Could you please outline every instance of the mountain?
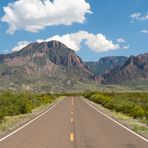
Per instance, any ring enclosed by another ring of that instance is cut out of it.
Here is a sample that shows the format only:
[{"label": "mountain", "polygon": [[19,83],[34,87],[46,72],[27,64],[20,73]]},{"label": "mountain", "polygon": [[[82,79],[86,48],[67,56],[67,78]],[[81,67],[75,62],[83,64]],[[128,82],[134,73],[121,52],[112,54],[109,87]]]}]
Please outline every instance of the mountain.
[{"label": "mountain", "polygon": [[86,66],[87,65],[89,70],[96,75],[100,75],[116,67],[117,66],[123,65],[128,58],[124,56],[110,56],[106,57],[100,58],[100,60],[96,62],[86,62]]},{"label": "mountain", "polygon": [[0,55],[0,81],[2,81],[6,86],[10,84],[15,87],[17,84],[19,89],[22,86],[30,87],[30,84],[34,86],[34,87],[38,86],[46,88],[50,86],[51,87],[55,86],[56,87],[60,87],[60,89],[64,89],[65,86],[70,87],[79,81],[82,82],[91,81],[95,81],[95,77],[94,76],[87,68],[85,64],[84,64],[79,56],[77,56],[75,52],[62,43],[57,41],[49,41],[51,42],[33,43],[32,43],[27,46],[19,51],[4,55]]},{"label": "mountain", "polygon": [[116,84],[124,82],[137,81],[137,82],[140,81],[147,81],[148,79],[148,53],[144,53],[146,54],[142,54],[137,56],[130,56],[130,58],[128,58],[128,59],[123,65],[119,66],[116,67],[107,73],[105,74],[103,74],[103,76],[105,83],[110,84],[110,83],[112,84]]},{"label": "mountain", "polygon": [[[39,92],[43,90],[47,92],[72,91],[96,90],[101,89],[105,90],[107,86],[108,89],[115,88],[123,88],[118,86],[125,82],[131,82],[135,81],[134,85],[143,80],[141,90],[144,88],[143,83],[148,81],[148,53],[143,54],[136,56],[132,56],[128,58],[123,56],[115,57],[106,57],[102,58],[97,62],[88,62],[84,63],[80,57],[75,53],[75,51],[69,48],[61,42],[53,40],[49,42],[36,43],[32,43],[28,45],[19,51],[7,54],[0,54],[0,90],[3,89],[26,90],[36,91]],[[111,84],[116,84],[117,87],[115,87]],[[147,83],[145,88],[147,89]],[[102,85],[107,84],[109,85]]]}]

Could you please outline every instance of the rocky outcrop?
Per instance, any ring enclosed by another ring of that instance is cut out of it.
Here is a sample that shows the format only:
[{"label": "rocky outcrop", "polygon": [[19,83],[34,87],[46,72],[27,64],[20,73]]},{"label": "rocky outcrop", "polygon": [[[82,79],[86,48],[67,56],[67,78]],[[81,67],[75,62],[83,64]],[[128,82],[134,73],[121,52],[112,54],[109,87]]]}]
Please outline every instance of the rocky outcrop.
[{"label": "rocky outcrop", "polygon": [[96,62],[86,62],[86,66],[87,65],[89,70],[96,75],[100,75],[106,72],[107,72],[112,69],[116,67],[116,66],[120,66],[123,65],[128,58],[123,56],[108,56],[110,57],[106,57],[100,58],[100,60]]},{"label": "rocky outcrop", "polygon": [[103,75],[103,79],[104,78],[106,83],[118,83],[127,81],[138,80],[136,81],[141,80],[148,80],[148,53],[146,53],[135,57],[136,56],[130,56],[130,58],[123,64],[125,65],[115,67],[115,68],[108,72],[108,73]]}]

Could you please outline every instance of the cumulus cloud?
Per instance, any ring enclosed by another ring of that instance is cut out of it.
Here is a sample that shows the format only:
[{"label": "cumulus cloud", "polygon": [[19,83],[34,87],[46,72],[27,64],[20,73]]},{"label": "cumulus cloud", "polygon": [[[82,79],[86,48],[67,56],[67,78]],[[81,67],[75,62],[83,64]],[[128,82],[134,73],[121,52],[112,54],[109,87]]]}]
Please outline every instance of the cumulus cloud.
[{"label": "cumulus cloud", "polygon": [[[100,34],[102,33],[96,34],[89,33],[86,31],[79,31],[79,32],[67,34],[61,36],[57,35],[50,37],[47,39],[39,39],[35,41],[40,43],[45,41],[47,42],[52,40],[56,40],[61,42],[63,43],[70,48],[77,52],[78,51],[81,49],[82,43],[82,42],[91,50],[95,52],[107,52],[107,51],[120,49],[120,45],[118,44],[114,44],[113,41],[109,40],[104,36],[106,35]],[[24,47],[30,43],[29,41],[22,41],[17,43],[16,47],[13,48],[12,51],[18,51],[22,49]]]},{"label": "cumulus cloud", "polygon": [[11,49],[13,52],[21,50],[23,48],[29,44],[31,43],[28,41],[20,41],[20,43],[19,41],[15,47]]},{"label": "cumulus cloud", "polygon": [[109,40],[102,34],[101,33],[97,34],[88,33],[87,31],[80,31],[78,32],[69,34],[61,35],[63,36],[56,35],[45,40],[37,40],[37,42],[39,42],[55,40],[62,42],[68,46],[70,48],[76,51],[79,51],[81,47],[81,44],[83,41],[85,45],[91,50],[95,52],[104,52],[112,50],[116,50],[120,48],[120,46],[119,44],[115,44],[110,40]]},{"label": "cumulus cloud", "polygon": [[126,43],[125,39],[121,38],[118,38],[117,41],[119,43]]},{"label": "cumulus cloud", "polygon": [[49,26],[64,25],[71,25],[74,23],[84,23],[86,18],[85,19],[85,15],[91,13],[90,7],[89,3],[85,0],[56,0],[52,1],[48,0],[44,0],[44,4],[41,0],[21,0],[10,3],[5,7],[3,9],[5,14],[4,15],[0,21],[5,22],[9,25],[9,29],[6,31],[10,34],[12,34],[16,31],[22,29],[30,32],[37,32]]},{"label": "cumulus cloud", "polygon": [[148,30],[144,29],[139,32],[144,33],[146,33],[147,35],[148,31]]},{"label": "cumulus cloud", "polygon": [[131,22],[138,21],[143,21],[148,20],[148,12],[147,12],[144,14],[139,13],[141,12],[137,12],[132,14],[129,16],[131,18]]},{"label": "cumulus cloud", "polygon": [[126,45],[121,48],[123,49],[129,49],[130,45]]},{"label": "cumulus cloud", "polygon": [[119,45],[120,43],[120,48],[123,49],[129,49],[130,45],[126,43],[128,42],[123,38],[119,38],[116,40]]}]

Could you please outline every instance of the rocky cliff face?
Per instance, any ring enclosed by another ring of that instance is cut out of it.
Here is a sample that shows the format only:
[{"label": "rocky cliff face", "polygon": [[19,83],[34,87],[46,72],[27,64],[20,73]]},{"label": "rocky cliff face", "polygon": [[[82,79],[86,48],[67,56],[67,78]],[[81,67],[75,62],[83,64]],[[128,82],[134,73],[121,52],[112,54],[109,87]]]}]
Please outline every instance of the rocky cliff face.
[{"label": "rocky cliff face", "polygon": [[102,58],[97,62],[88,62],[84,63],[81,59],[73,50],[68,48],[67,46],[60,42],[56,41],[49,41],[51,42],[32,43],[27,46],[19,51],[4,55],[5,54],[0,54],[0,88],[13,88],[17,86],[17,89],[24,88],[35,88],[33,89],[42,88],[48,90],[65,90],[65,88],[74,88],[75,84],[79,84],[78,88],[82,88],[82,82],[84,87],[89,84],[94,85],[98,85],[98,83],[113,84],[118,84],[124,82],[129,82],[133,80],[137,81],[141,80],[148,81],[148,53],[142,54],[138,56],[131,56],[130,58],[124,57],[108,57]]},{"label": "rocky cliff face", "polygon": [[87,65],[89,70],[96,75],[100,75],[116,67],[116,66],[120,66],[123,65],[128,58],[123,56],[108,56],[110,57],[106,57],[100,58],[100,60],[96,62],[86,62],[86,66]]},{"label": "rocky cliff face", "polygon": [[136,80],[134,81],[143,80],[148,80],[148,53],[147,53],[134,57],[136,56],[131,56],[122,66],[118,66],[113,69],[106,74],[103,75],[103,79],[104,78],[106,83],[117,83],[129,81]]},{"label": "rocky cliff face", "polygon": [[57,41],[50,41],[52,42],[32,43],[30,44],[21,50],[20,51],[9,54],[4,55],[0,55],[0,60],[1,66],[0,73],[1,77],[14,77],[20,74],[21,72],[21,76],[33,76],[37,75],[49,77],[59,77],[62,79],[63,77],[68,78],[73,78],[77,80],[86,80],[84,79],[91,80],[95,80],[94,76],[93,75],[86,67],[83,63],[80,57],[78,57],[74,51],[70,49],[62,43]]}]

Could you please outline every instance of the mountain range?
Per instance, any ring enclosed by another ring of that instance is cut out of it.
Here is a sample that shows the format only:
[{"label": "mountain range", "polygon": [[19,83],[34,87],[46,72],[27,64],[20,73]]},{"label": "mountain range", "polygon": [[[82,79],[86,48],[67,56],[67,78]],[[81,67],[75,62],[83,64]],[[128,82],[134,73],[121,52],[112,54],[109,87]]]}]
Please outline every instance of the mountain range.
[{"label": "mountain range", "polygon": [[28,45],[19,51],[7,54],[0,54],[0,89],[6,89],[6,88],[18,90],[26,89],[29,90],[38,91],[42,90],[47,91],[62,91],[71,90],[78,89],[76,90],[85,89],[83,90],[90,89],[95,86],[96,88],[100,85],[104,84],[107,85],[116,84],[120,84],[124,82],[137,81],[137,82],[142,80],[147,81],[148,79],[148,53],[143,54],[136,56],[127,57],[121,56],[117,57],[115,56],[105,57],[96,62],[83,62],[81,58],[71,49],[62,43],[54,40],[49,42],[36,43],[32,43]]},{"label": "mountain range", "polygon": [[99,59],[101,60],[94,62],[88,62],[84,63],[88,66],[88,68],[92,73],[96,75],[100,75],[107,72],[112,69],[116,67],[117,66],[123,65],[128,58],[129,57],[121,56],[110,56],[108,57],[104,57]]},{"label": "mountain range", "polygon": [[142,54],[137,56],[130,56],[125,62],[125,63],[114,68],[107,73],[105,74],[103,74],[103,78],[104,78],[106,83],[112,83],[117,84],[122,82],[133,81],[141,81],[139,80],[147,81],[148,79],[148,53],[144,53],[146,54]]}]

